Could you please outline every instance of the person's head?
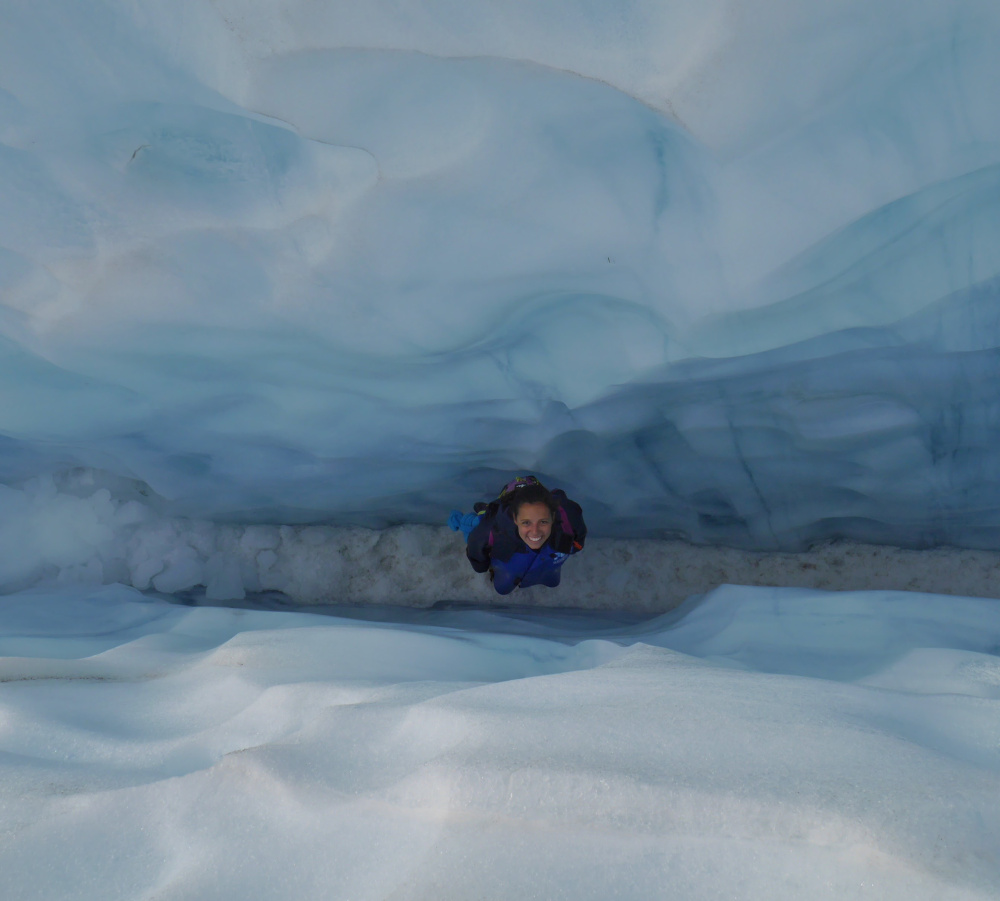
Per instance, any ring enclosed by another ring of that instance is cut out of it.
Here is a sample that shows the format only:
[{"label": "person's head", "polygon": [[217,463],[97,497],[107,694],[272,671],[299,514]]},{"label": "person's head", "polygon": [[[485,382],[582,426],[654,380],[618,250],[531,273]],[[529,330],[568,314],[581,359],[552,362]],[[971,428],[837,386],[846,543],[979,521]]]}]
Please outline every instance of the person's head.
[{"label": "person's head", "polygon": [[517,528],[520,537],[532,550],[537,550],[543,546],[550,536],[554,520],[559,508],[557,503],[548,490],[540,485],[527,485],[512,492],[508,505],[509,512]]}]

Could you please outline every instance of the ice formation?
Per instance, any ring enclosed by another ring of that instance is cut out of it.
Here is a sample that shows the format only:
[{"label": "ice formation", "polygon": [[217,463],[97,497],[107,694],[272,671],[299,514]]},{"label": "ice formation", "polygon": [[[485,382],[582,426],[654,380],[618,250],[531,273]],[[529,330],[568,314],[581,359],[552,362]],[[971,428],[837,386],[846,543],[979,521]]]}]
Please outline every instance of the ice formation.
[{"label": "ice formation", "polygon": [[[612,0],[172,0],[0,0],[0,869],[6,894],[19,899],[610,898],[878,899],[988,901],[1000,883],[997,720],[1000,623],[993,596],[999,583],[1000,114],[996,0]],[[556,591],[521,592],[518,609],[487,609],[492,590],[471,573],[444,518],[528,470],[583,503],[592,536]],[[286,609],[308,601],[327,616]]]},{"label": "ice formation", "polygon": [[[0,14],[0,357],[4,391],[0,419],[0,514],[10,518],[37,481],[95,479],[91,503],[110,517],[158,516],[240,524],[382,527],[396,523],[441,524],[449,509],[489,495],[515,471],[533,471],[582,502],[595,532],[612,538],[667,537],[749,550],[792,551],[835,538],[913,547],[999,548],[998,329],[1000,122],[992,92],[1000,77],[995,46],[1000,10],[992,0],[840,0],[808,8],[788,0],[611,3],[353,3],[187,1],[176,4],[1,0]],[[30,562],[3,551],[5,573]],[[230,580],[232,560],[210,578]],[[38,558],[60,558],[56,543]]]},{"label": "ice formation", "polygon": [[92,591],[32,591],[5,598],[0,611],[0,786],[4,831],[0,859],[7,896],[19,899],[319,899],[646,899],[654,897],[791,901],[871,897],[886,901],[990,901],[1000,883],[997,718],[1000,695],[1000,614],[995,600],[871,592],[849,594],[728,587],[661,619],[639,624],[600,618],[474,611],[412,612],[401,621],[372,622],[299,613],[177,607],[114,585]]},{"label": "ice formation", "polygon": [[138,491],[121,482],[98,487],[91,472],[57,482],[51,478],[31,480],[21,489],[0,488],[0,502],[7,514],[0,520],[0,593],[13,592],[41,582],[90,586],[116,581],[142,590],[218,603],[279,594],[288,602],[315,605],[343,604],[430,607],[442,603],[517,603],[537,606],[661,613],[722,584],[779,585],[841,590],[892,589],[993,597],[1000,582],[1000,553],[943,548],[918,551],[841,541],[821,543],[807,552],[780,553],[697,547],[677,540],[589,538],[585,552],[566,565],[560,589],[526,589],[513,598],[499,598],[484,577],[474,573],[468,565],[459,536],[442,526],[408,524],[377,530],[360,527],[311,525],[221,524],[157,515]]}]

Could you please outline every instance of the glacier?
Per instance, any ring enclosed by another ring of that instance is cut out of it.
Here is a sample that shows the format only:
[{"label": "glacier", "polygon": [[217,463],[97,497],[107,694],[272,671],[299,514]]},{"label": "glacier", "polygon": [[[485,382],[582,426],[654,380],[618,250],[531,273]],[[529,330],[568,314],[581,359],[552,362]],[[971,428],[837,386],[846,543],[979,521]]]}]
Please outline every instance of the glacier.
[{"label": "glacier", "polygon": [[399,899],[537,898],[832,899],[871,897],[887,901],[986,901],[997,898],[1000,760],[998,744],[1000,610],[995,600],[895,592],[828,593],[792,589],[725,587],[657,618],[637,622],[619,614],[478,610],[343,609],[326,613],[179,606],[121,586],[36,589],[6,597],[0,608],[0,856],[7,893],[19,899]]},{"label": "glacier", "polygon": [[[91,901],[277,899],[684,898],[996,901],[1000,875],[998,370],[1000,269],[999,6],[992,0],[611,0],[367,0],[90,0],[0,0],[0,867],[9,897]],[[470,568],[445,518],[528,471],[582,503],[591,535],[557,590],[529,589],[503,601]]]},{"label": "glacier", "polygon": [[[596,534],[618,539],[653,538],[757,552],[795,552],[837,540],[904,547],[998,550],[997,405],[1000,125],[988,87],[1000,80],[993,44],[1000,14],[991,2],[838,1],[808,13],[785,1],[587,4],[563,0],[540,4],[331,4],[188,1],[180,5],[44,2],[0,5],[0,278],[4,397],[0,457],[4,510],[21,509],[52,479],[69,504],[90,478],[93,518],[114,529],[101,491],[170,521],[359,528],[442,523],[450,509],[490,495],[516,471],[531,471],[581,502]],[[108,563],[94,554],[60,564],[59,548],[37,547],[35,572]]]}]

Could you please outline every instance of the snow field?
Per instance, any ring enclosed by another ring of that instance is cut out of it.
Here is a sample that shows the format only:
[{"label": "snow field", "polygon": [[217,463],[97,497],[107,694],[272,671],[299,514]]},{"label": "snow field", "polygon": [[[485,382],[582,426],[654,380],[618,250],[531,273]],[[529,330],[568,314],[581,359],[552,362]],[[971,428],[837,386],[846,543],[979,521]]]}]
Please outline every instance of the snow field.
[{"label": "snow field", "polygon": [[993,601],[898,593],[841,594],[727,587],[662,618],[627,627],[595,616],[567,620],[510,611],[424,612],[405,622],[369,622],[303,613],[179,607],[113,585],[99,589],[25,592],[6,598],[0,617],[0,768],[5,828],[0,853],[8,893],[20,899],[441,898],[785,898],[994,899],[1000,861],[998,704],[1000,700],[1000,616]]}]

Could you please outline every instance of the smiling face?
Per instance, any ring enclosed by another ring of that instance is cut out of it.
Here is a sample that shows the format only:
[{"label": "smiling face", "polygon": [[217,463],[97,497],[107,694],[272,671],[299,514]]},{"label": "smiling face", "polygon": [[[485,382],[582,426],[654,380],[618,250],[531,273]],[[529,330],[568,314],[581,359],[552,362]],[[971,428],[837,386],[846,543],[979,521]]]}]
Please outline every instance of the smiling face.
[{"label": "smiling face", "polygon": [[552,514],[546,503],[523,503],[516,514],[515,520],[520,538],[533,550],[537,550],[543,546],[550,536],[552,527]]}]

